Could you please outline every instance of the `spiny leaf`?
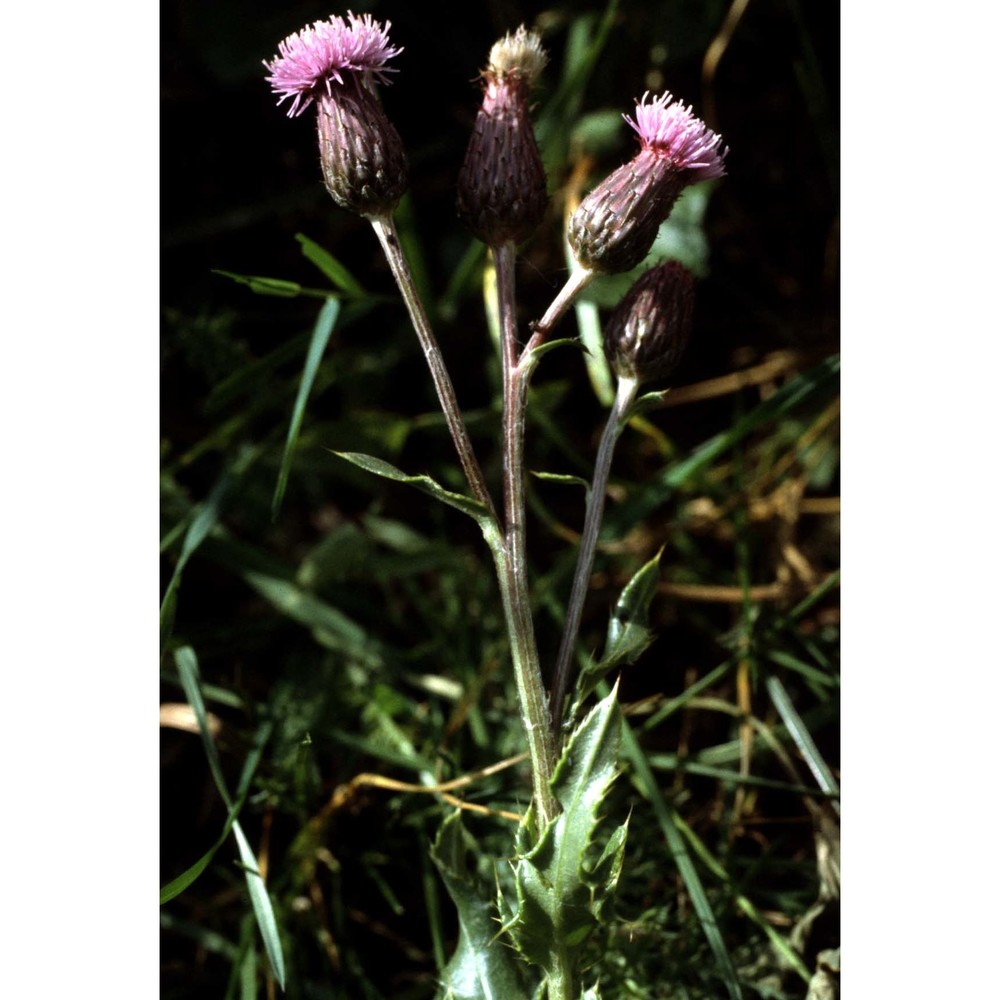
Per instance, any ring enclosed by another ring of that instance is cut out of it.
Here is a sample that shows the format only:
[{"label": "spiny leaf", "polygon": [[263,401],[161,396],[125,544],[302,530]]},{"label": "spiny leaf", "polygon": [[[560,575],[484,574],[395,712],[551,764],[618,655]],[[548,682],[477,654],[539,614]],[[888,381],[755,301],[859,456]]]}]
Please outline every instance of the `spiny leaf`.
[{"label": "spiny leaf", "polygon": [[605,676],[614,669],[634,663],[652,642],[653,634],[648,626],[650,605],[655,595],[659,578],[659,561],[662,554],[662,548],[656,556],[641,567],[622,591],[610,618],[604,652],[600,660],[585,665],[578,676],[575,702],[568,718],[574,719],[583,703]]},{"label": "spiny leaf", "polygon": [[554,350],[566,347],[572,347],[578,350],[586,350],[578,338],[561,338],[556,340],[543,342],[542,344],[532,349],[530,359],[534,364],[546,354]]},{"label": "spiny leaf", "polygon": [[531,475],[541,480],[567,485],[581,486],[589,496],[590,486],[590,482],[582,477],[569,474],[563,474],[529,470]]},{"label": "spiny leaf", "polygon": [[455,953],[444,971],[438,1000],[520,1000],[528,995],[519,978],[517,961],[508,946],[498,939],[498,923],[484,885],[477,876],[475,863],[478,858],[478,847],[461,823],[460,812],[456,811],[445,820],[431,849],[431,856],[458,911],[459,937]]},{"label": "spiny leaf", "polygon": [[634,661],[633,651],[638,642],[635,633],[648,633],[649,608],[659,580],[659,561],[662,554],[662,548],[654,558],[648,561],[633,577],[623,590],[610,619],[603,662],[613,658],[619,661],[623,659],[630,663]]},{"label": "spiny leaf", "polygon": [[574,964],[588,936],[597,924],[601,909],[617,883],[625,837],[625,825],[618,827],[604,846],[596,863],[591,863],[593,839],[600,820],[598,810],[617,771],[621,734],[621,715],[615,688],[604,700],[597,704],[573,733],[554,771],[551,787],[563,811],[545,827],[535,847],[515,860],[516,912],[509,915],[506,927],[518,949],[529,961],[544,968],[549,976],[563,976]]},{"label": "spiny leaf", "polygon": [[648,392],[639,397],[633,404],[629,412],[629,418],[631,418],[650,411],[658,409],[665,405],[666,400],[671,390],[669,387],[666,389]]}]

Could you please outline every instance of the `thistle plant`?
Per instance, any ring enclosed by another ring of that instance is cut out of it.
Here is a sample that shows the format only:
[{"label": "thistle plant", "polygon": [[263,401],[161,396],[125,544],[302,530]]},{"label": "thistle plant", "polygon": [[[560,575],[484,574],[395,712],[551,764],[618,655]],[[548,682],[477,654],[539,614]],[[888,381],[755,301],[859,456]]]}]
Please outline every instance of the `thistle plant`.
[{"label": "thistle plant", "polygon": [[435,12],[387,2],[242,19],[166,17],[165,110],[161,466],[161,987],[165,1000],[196,995],[422,999],[733,1000],[834,996],[838,977],[839,509],[836,26],[826,4],[772,12],[768,46],[748,44],[754,25],[712,4],[525,5],[520,19],[483,28],[498,7]]},{"label": "thistle plant", "polygon": [[[613,642],[602,660],[573,678],[577,634],[601,524],[615,442],[634,415],[662,398],[662,392],[638,396],[640,385],[665,379],[675,367],[692,331],[694,277],[679,264],[665,263],[642,274],[606,323],[604,349],[619,385],[596,458],[560,650],[551,669],[544,669],[536,637],[527,551],[525,428],[530,379],[546,352],[562,343],[548,337],[573,300],[597,275],[629,271],[642,262],[685,185],[724,175],[722,140],[668,93],[640,101],[628,122],[639,135],[641,152],[595,187],[571,217],[566,235],[578,266],[537,323],[519,324],[515,272],[518,244],[531,237],[546,215],[547,183],[530,116],[530,94],[548,61],[538,34],[520,27],[494,44],[482,76],[483,98],[458,178],[457,210],[473,235],[487,246],[495,269],[503,386],[501,502],[496,503],[471,441],[453,384],[396,231],[393,214],[407,187],[407,158],[399,135],[383,109],[376,89],[396,71],[388,63],[403,50],[389,43],[389,25],[348,13],[305,28],[285,39],[267,66],[269,83],[293,117],[315,108],[322,179],[335,204],[370,221],[398,287],[423,351],[469,492],[457,495],[425,476],[410,475],[375,457],[344,452],[343,457],[368,471],[415,486],[475,518],[494,561],[532,777],[530,801],[505,860],[510,871],[490,887],[470,879],[465,855],[476,852],[456,813],[444,820],[431,855],[459,912],[461,940],[441,983],[441,997],[546,997],[557,1000],[600,997],[600,983],[587,984],[581,961],[591,933],[607,921],[624,860],[628,821],[603,822],[602,805],[620,768],[622,725],[616,685],[595,704],[587,704],[598,683],[630,660]],[[575,689],[571,711],[564,713],[564,700]]]}]

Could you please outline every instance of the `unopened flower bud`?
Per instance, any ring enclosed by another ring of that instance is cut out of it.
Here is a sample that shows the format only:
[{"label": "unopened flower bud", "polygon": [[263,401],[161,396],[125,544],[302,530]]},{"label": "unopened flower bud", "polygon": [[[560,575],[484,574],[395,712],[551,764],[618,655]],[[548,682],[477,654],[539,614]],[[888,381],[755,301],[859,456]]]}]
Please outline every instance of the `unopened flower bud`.
[{"label": "unopened flower bud", "polygon": [[659,227],[668,216],[684,187],[695,182],[725,175],[723,160],[729,150],[721,147],[721,139],[667,92],[647,104],[648,92],[637,105],[635,120],[624,116],[640,137],[641,151],[629,162],[612,173],[584,199],[570,220],[567,236],[576,260],[589,270],[601,273],[618,273],[630,270],[646,257],[656,237]]},{"label": "unopened flower bud", "polygon": [[386,74],[395,71],[385,63],[403,50],[391,46],[388,39],[389,21],[384,27],[367,14],[360,17],[348,12],[347,20],[336,16],[295,33],[279,44],[279,56],[265,65],[270,72],[269,81],[282,102],[291,96],[290,117],[300,114],[311,104],[316,102],[321,164],[326,187],[338,205],[368,218],[387,217],[395,207],[408,186],[408,164],[401,139],[380,105],[374,90],[375,78],[388,83]]},{"label": "unopened flower bud", "polygon": [[686,268],[673,260],[649,269],[636,281],[619,303],[607,322],[604,332],[604,350],[610,364],[618,378],[630,378],[643,382],[664,377],[676,367],[688,343],[692,325],[694,297],[694,278]]},{"label": "unopened flower bud", "polygon": [[544,214],[547,200],[546,179],[528,111],[528,98],[531,87],[547,61],[539,36],[521,26],[513,35],[509,34],[492,46],[488,68],[483,72],[484,94],[458,180],[458,213],[477,238],[491,246],[525,240],[539,224]]}]

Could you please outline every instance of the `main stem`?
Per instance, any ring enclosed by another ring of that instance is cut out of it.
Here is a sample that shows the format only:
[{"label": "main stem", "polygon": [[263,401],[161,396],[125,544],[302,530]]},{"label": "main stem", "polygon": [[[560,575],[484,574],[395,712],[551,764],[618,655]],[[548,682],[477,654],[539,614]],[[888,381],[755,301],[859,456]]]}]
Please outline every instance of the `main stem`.
[{"label": "main stem", "polygon": [[563,707],[584,604],[588,589],[604,508],[614,447],[628,420],[628,413],[636,397],[638,386],[636,379],[622,378],[618,383],[616,395],[598,449],[593,480],[588,497],[576,568],[551,690],[550,709],[553,729],[557,734],[561,727]]},{"label": "main stem", "polygon": [[475,498],[485,506],[495,522],[497,518],[494,504],[475,454],[455,395],[454,388],[422,303],[418,294],[391,215],[370,220],[404,301],[425,356],[450,433],[466,478]]},{"label": "main stem", "polygon": [[512,657],[523,721],[527,735],[533,770],[534,794],[540,829],[558,814],[560,808],[549,786],[555,764],[555,744],[552,736],[531,612],[527,571],[524,482],[524,434],[528,383],[535,364],[533,355],[518,356],[515,304],[515,245],[510,241],[493,248],[502,339],[503,399],[504,561],[498,570],[512,648]]}]

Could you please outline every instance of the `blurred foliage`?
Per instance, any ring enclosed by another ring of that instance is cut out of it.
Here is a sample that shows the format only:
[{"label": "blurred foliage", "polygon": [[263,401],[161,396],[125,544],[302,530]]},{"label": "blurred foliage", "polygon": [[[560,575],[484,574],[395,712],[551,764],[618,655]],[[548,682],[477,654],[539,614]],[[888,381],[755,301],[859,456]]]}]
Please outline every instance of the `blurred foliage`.
[{"label": "blurred foliage", "polygon": [[[163,998],[276,995],[248,892],[248,868],[228,828],[232,819],[188,715],[176,655],[194,654],[222,781],[237,793],[238,819],[272,899],[290,998],[434,997],[460,928],[446,886],[460,883],[457,842],[440,840],[441,822],[463,801],[463,823],[483,856],[508,857],[530,787],[496,584],[477,526],[453,509],[332,455],[361,451],[460,493],[464,487],[421,355],[368,225],[336,209],[321,187],[310,117],[289,120],[273,104],[260,63],[286,34],[332,11],[312,3],[256,8],[171,2],[163,10],[162,578],[163,582],[161,884],[167,885],[220,844],[194,882],[162,907]],[[601,812],[629,829],[615,912],[585,947],[603,998],[733,996],[720,948],[744,997],[803,997],[819,953],[838,947],[836,798],[817,783],[817,760],[836,777],[839,762],[837,6],[766,0],[749,3],[712,72],[703,63],[731,8],[725,1],[547,5],[490,2],[456,16],[453,6],[376,3],[353,7],[392,21],[401,72],[382,97],[410,152],[413,187],[396,219],[428,296],[428,307],[489,483],[499,486],[499,363],[482,314],[485,255],[456,221],[452,189],[478,102],[475,78],[495,37],[523,22],[540,26],[552,59],[537,95],[537,120],[552,196],[548,220],[521,250],[518,275],[522,325],[541,315],[565,274],[560,220],[573,199],[630,155],[635,143],[621,116],[644,91],[668,89],[706,114],[732,149],[725,180],[690,191],[662,233],[656,251],[689,261],[701,276],[693,345],[662,405],[636,420],[618,443],[604,534],[580,636],[585,651],[602,649],[612,610],[632,577],[661,551],[659,580],[649,606],[650,646],[621,676],[626,774],[612,785]],[[532,389],[527,446],[531,476],[529,542],[542,663],[554,659],[585,498],[572,477],[588,477],[605,412],[578,351],[555,350],[542,361]],[[596,327],[621,289],[597,282],[585,308]],[[306,366],[331,295],[341,300],[324,347]],[[414,791],[509,762],[446,793]]]}]

